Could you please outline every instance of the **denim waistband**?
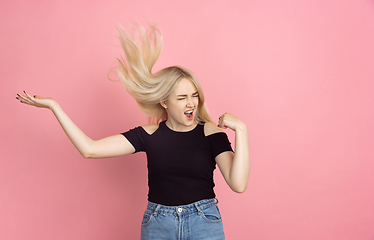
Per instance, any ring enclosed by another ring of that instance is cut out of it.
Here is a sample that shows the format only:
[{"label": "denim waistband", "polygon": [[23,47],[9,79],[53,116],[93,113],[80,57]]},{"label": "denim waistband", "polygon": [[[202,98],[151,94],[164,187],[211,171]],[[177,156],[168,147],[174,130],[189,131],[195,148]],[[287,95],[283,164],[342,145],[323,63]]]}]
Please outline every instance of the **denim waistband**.
[{"label": "denim waistband", "polygon": [[198,201],[197,202],[186,205],[174,206],[167,206],[151,202],[148,202],[147,209],[148,209],[155,213],[157,213],[178,214],[179,215],[183,213],[189,213],[197,211],[199,212],[203,209],[207,208],[216,203],[218,203],[218,199],[214,198],[210,199],[206,199]]}]

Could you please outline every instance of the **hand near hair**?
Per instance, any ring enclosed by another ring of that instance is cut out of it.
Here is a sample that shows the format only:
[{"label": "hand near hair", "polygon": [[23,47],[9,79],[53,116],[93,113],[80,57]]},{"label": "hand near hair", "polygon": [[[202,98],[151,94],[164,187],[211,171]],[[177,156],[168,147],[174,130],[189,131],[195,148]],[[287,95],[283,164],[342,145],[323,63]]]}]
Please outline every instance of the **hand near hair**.
[{"label": "hand near hair", "polygon": [[37,107],[42,108],[47,108],[52,109],[53,106],[57,103],[54,99],[50,98],[43,98],[39,96],[36,95],[32,96],[28,93],[25,91],[24,90],[24,95],[18,94],[17,95],[16,99],[20,101],[22,103]]},{"label": "hand near hair", "polygon": [[220,116],[219,118],[218,127],[219,127],[224,129],[229,128],[234,131],[241,130],[246,130],[246,126],[245,123],[238,118],[233,115],[234,114],[228,113],[226,111],[226,113]]}]

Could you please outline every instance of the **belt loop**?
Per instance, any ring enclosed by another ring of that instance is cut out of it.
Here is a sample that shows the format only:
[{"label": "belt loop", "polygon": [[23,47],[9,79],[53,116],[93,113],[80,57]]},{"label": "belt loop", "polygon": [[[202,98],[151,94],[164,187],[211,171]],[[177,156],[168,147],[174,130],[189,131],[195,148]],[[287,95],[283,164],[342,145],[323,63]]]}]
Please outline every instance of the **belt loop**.
[{"label": "belt loop", "polygon": [[157,212],[158,212],[161,206],[160,204],[157,204],[157,206],[154,211],[153,214],[155,216],[157,216]]},{"label": "belt loop", "polygon": [[215,202],[215,204],[219,204],[217,203],[219,202],[217,198],[214,198]]},{"label": "belt loop", "polygon": [[198,205],[198,202],[195,202],[194,204],[197,210],[199,215],[200,215],[202,211],[201,210]]}]

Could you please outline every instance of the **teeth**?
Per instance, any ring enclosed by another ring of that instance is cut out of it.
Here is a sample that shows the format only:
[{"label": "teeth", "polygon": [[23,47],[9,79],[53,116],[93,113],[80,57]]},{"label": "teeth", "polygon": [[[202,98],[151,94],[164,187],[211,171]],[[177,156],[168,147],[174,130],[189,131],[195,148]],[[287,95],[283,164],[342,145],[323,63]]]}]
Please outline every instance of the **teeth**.
[{"label": "teeth", "polygon": [[188,111],[184,112],[188,114],[193,112],[193,110]]}]

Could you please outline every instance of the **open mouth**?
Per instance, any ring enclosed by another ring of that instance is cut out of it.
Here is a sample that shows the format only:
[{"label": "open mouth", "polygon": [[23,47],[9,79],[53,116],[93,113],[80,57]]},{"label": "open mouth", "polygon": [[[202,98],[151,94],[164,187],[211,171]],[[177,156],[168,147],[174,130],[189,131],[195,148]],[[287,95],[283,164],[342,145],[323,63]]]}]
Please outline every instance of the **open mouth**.
[{"label": "open mouth", "polygon": [[192,120],[193,118],[193,110],[191,110],[184,112],[184,113],[187,118],[187,119]]}]

